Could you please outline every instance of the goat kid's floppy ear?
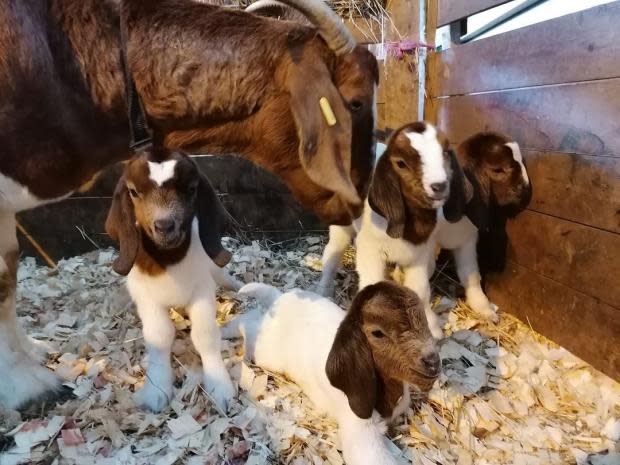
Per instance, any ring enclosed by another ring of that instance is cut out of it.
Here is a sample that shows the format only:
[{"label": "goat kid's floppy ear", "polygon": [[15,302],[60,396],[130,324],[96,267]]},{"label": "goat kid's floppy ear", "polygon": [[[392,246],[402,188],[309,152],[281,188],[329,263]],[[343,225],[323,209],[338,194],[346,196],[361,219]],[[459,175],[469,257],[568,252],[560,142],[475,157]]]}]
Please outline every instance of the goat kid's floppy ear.
[{"label": "goat kid's floppy ear", "polygon": [[451,149],[446,149],[449,155],[452,175],[450,183],[450,195],[443,208],[444,216],[448,222],[454,223],[460,221],[465,214],[467,203],[470,202],[473,196],[473,187],[471,183],[465,176],[455,152]]},{"label": "goat kid's floppy ear", "polygon": [[485,232],[489,230],[490,222],[490,214],[488,194],[485,195],[480,184],[474,175],[464,171],[465,177],[471,184],[473,189],[473,194],[470,201],[467,204],[465,210],[466,215],[477,228],[481,232]]},{"label": "goat kid's floppy ear", "polygon": [[331,384],[336,388],[344,392],[347,397],[350,408],[357,416],[363,419],[370,418],[375,407],[377,398],[377,381],[372,353],[362,327],[360,311],[354,311],[355,301],[351,309],[339,327],[326,363],[326,374]]},{"label": "goat kid's floppy ear", "polygon": [[478,235],[477,252],[477,256],[480,272],[483,276],[488,273],[493,272],[500,272],[504,271],[507,260],[508,236],[507,237],[506,224],[508,219],[508,215],[506,215],[505,208],[491,204],[489,211],[489,218],[488,229],[485,231],[480,231]]},{"label": "goat kid's floppy ear", "polygon": [[140,233],[136,225],[136,220],[132,203],[124,176],[122,176],[118,182],[114,193],[112,203],[105,224],[105,229],[112,239],[119,242],[119,246],[120,250],[118,258],[113,262],[113,270],[117,273],[124,276],[128,274],[133,266],[138,252],[140,237]]},{"label": "goat kid's floppy ear", "polygon": [[308,59],[302,59],[300,65],[292,63],[293,69],[287,81],[291,100],[291,110],[295,121],[300,142],[299,153],[301,163],[305,171],[313,182],[339,195],[350,204],[360,204],[361,200],[351,179],[351,160],[352,118],[345,106],[342,98],[333,83],[328,69],[322,62],[310,63]]},{"label": "goat kid's floppy ear", "polygon": [[382,216],[386,218],[387,222],[387,234],[393,238],[402,238],[404,234],[406,215],[405,205],[398,178],[392,166],[388,157],[382,156],[377,164],[371,183],[368,199],[371,208]]},{"label": "goat kid's floppy ear", "polygon": [[229,214],[225,209],[207,177],[201,173],[196,202],[196,214],[198,219],[200,239],[203,247],[206,252],[216,265],[223,267],[228,264],[232,256],[230,252],[223,248],[221,241],[222,232]]}]

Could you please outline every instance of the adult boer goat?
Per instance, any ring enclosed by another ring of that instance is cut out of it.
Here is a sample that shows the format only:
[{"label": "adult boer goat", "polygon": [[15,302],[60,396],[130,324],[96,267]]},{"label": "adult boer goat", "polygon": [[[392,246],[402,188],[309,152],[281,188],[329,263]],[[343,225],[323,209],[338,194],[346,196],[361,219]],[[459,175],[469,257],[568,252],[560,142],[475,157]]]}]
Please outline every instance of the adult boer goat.
[{"label": "adult boer goat", "polygon": [[[313,209],[325,222],[347,224],[363,209],[359,193],[365,190],[371,167],[374,90],[378,75],[375,57],[358,45],[333,12],[319,0],[282,0],[301,11],[314,27],[186,0],[123,0],[122,9],[128,29],[127,60],[155,134],[156,141],[174,149],[206,153],[238,153],[281,176],[302,204]],[[107,166],[129,157],[129,136],[121,58],[118,0],[0,0],[0,255],[0,406],[19,408],[60,386],[56,377],[38,364],[34,347],[18,327],[15,309],[15,288],[18,248],[15,231],[15,212],[68,197]],[[363,169],[351,170],[351,157],[364,159]]]}]

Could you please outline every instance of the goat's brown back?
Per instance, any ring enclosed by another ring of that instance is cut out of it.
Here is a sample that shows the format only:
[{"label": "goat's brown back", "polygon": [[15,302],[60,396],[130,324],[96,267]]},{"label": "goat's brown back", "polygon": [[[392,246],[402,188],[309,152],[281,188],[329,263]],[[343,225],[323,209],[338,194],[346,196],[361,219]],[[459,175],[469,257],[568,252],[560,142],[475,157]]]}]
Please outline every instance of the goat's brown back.
[{"label": "goat's brown back", "polygon": [[[138,88],[158,136],[172,147],[204,153],[239,153],[281,176],[304,206],[314,210],[326,223],[347,223],[360,212],[361,204],[321,186],[331,175],[346,179],[353,164],[352,182],[346,192],[364,191],[372,161],[371,130],[364,128],[362,136],[356,126],[346,142],[341,135],[351,130],[349,120],[358,118],[343,108],[335,108],[344,127],[335,129],[328,140],[338,141],[339,159],[323,156],[319,159],[303,153],[313,145],[300,145],[300,130],[292,113],[287,72],[303,54],[308,62],[323,63],[337,90],[344,71],[314,28],[264,18],[194,2],[175,0],[154,0],[150,2],[126,1],[130,34],[129,60]],[[0,24],[7,26],[0,35],[0,88],[5,96],[0,117],[0,144],[3,148],[0,172],[26,186],[41,199],[50,199],[70,193],[108,165],[128,157],[128,132],[120,58],[118,1],[73,0],[51,0],[49,9],[34,0],[10,3],[0,14]],[[365,51],[357,51],[348,68],[361,67],[366,80],[360,96],[371,100],[377,78],[376,61]],[[332,100],[332,106],[349,105],[340,101],[345,92]],[[351,88],[351,99],[358,83],[345,83],[341,89]],[[324,124],[321,115],[313,124]]]}]

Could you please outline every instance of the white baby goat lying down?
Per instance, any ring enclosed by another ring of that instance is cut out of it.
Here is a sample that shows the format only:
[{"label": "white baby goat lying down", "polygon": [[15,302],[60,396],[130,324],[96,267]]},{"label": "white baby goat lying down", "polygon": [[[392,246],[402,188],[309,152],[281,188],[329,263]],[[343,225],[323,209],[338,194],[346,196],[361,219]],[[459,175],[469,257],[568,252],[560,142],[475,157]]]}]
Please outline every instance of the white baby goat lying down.
[{"label": "white baby goat lying down", "polygon": [[169,316],[170,307],[183,307],[191,321],[191,339],[202,360],[205,389],[221,409],[226,409],[228,400],[235,396],[235,389],[221,357],[219,328],[216,322],[215,283],[236,290],[242,285],[214,262],[222,266],[230,259],[230,254],[222,248],[220,241],[220,226],[224,212],[218,198],[206,177],[200,173],[194,162],[186,154],[156,150],[136,157],[127,166],[117,186],[105,228],[113,239],[120,241],[120,254],[114,265],[114,270],[121,274],[128,275],[127,286],[143,324],[143,333],[148,356],[147,381],[137,396],[137,402],[142,406],[158,412],[170,402],[173,384],[173,374],[170,357],[176,330]]},{"label": "white baby goat lying down", "polygon": [[385,442],[386,422],[404,413],[410,403],[410,389],[427,393],[440,372],[440,361],[435,341],[430,333],[420,300],[411,290],[393,283],[384,281],[363,289],[358,293],[347,313],[329,300],[311,292],[296,290],[283,294],[273,287],[262,284],[247,284],[239,293],[257,298],[263,307],[248,312],[222,328],[224,338],[244,336],[247,357],[264,369],[285,374],[302,388],[318,409],[337,420],[345,462],[349,465],[388,465],[398,463],[391,455]]},{"label": "white baby goat lying down", "polygon": [[404,268],[405,285],[417,293],[424,305],[431,332],[437,339],[443,336],[437,317],[431,309],[428,264],[434,257],[437,214],[450,195],[452,170],[458,163],[454,154],[440,143],[436,129],[428,123],[419,122],[407,125],[397,130],[389,140],[387,148],[378,161],[372,180],[362,216],[349,227],[331,226],[329,242],[323,254],[323,274],[318,288],[320,293],[327,293],[346,248],[356,233],[356,269],[360,278],[359,289],[384,279],[387,263],[394,263]]}]

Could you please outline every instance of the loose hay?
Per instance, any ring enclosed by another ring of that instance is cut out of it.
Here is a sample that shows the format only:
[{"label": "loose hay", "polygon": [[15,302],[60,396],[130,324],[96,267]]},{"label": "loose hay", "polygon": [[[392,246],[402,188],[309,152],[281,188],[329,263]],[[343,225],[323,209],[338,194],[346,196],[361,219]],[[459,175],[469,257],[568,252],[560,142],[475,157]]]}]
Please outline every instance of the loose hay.
[{"label": "loose hay", "polygon": [[[334,422],[318,415],[298,387],[280,376],[267,373],[242,361],[240,342],[223,345],[224,358],[241,391],[228,416],[215,411],[200,386],[200,361],[190,344],[187,321],[180,312],[171,311],[179,336],[173,347],[173,361],[178,381],[170,408],[159,415],[141,411],[133,405],[132,392],[143,384],[143,347],[139,321],[119,277],[110,272],[114,251],[106,250],[60,262],[57,271],[37,266],[32,258],[24,259],[19,270],[18,306],[22,322],[32,336],[50,345],[48,366],[62,376],[78,398],[52,409],[42,417],[23,422],[17,412],[0,411],[0,432],[17,444],[0,455],[0,465],[24,463],[91,464],[278,464],[342,464]],[[434,303],[450,335],[442,346],[443,374],[426,401],[391,430],[395,453],[412,459],[414,464],[469,465],[501,464],[538,465],[575,463],[618,465],[620,461],[620,386],[564,350],[552,344],[509,315],[503,315],[498,325],[480,322],[467,307],[444,296]],[[310,288],[318,281],[319,255],[324,239],[315,236],[279,243],[255,242],[248,246],[229,239],[229,248],[237,251],[230,266],[236,276],[245,281],[264,281],[285,289],[296,287]],[[349,254],[346,269],[338,276],[338,302],[346,306],[356,285]],[[245,306],[228,293],[218,294],[220,323],[229,319]]]}]

